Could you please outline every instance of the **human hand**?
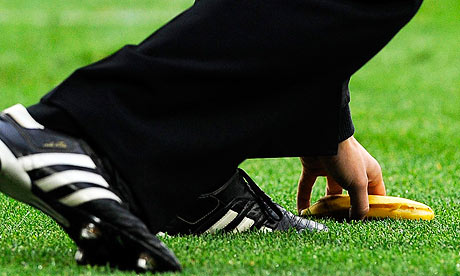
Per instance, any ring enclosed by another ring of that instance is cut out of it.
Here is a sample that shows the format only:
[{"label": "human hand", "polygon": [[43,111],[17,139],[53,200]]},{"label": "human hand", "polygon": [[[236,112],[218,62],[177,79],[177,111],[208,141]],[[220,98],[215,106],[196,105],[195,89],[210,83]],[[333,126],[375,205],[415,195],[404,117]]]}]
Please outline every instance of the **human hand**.
[{"label": "human hand", "polygon": [[326,195],[342,194],[342,189],[347,190],[349,194],[351,203],[350,218],[358,220],[363,219],[367,214],[369,209],[368,194],[379,195],[386,195],[386,192],[380,165],[353,136],[339,144],[337,156],[326,156],[300,157],[303,168],[298,184],[297,201],[297,208],[299,212],[309,207],[311,198],[311,191],[318,176],[327,176],[327,184]]}]

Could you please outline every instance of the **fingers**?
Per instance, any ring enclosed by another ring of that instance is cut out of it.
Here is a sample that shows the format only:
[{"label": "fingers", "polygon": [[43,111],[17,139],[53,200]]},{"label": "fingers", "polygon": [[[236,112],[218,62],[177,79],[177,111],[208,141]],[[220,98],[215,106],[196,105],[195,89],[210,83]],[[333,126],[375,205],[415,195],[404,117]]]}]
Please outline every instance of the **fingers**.
[{"label": "fingers", "polygon": [[349,187],[348,191],[350,198],[351,207],[350,212],[350,219],[355,220],[360,220],[364,218],[367,214],[369,210],[369,203],[368,196],[367,181],[362,183],[354,183]]},{"label": "fingers", "polygon": [[342,194],[343,190],[342,188],[337,181],[336,181],[332,178],[333,177],[327,176],[327,182],[326,191],[326,195],[333,195]]},{"label": "fingers", "polygon": [[299,180],[298,186],[297,197],[297,208],[299,212],[304,209],[308,208],[310,205],[312,189],[318,176],[326,174],[322,166],[317,157],[301,157],[300,159],[303,168],[301,176]]},{"label": "fingers", "polygon": [[367,174],[369,182],[368,186],[368,190],[369,194],[374,195],[386,195],[386,191],[385,186],[383,179],[382,172],[381,168],[378,162],[373,158],[368,162],[371,164],[368,164],[367,169]]},{"label": "fingers", "polygon": [[350,218],[354,220],[361,220],[366,216],[369,210],[368,189],[368,180],[364,169],[359,166],[351,167],[346,163],[334,162],[330,163],[325,161],[326,165],[331,174],[336,181],[328,182],[328,194],[338,194],[342,192],[341,188],[337,188],[336,186],[346,188],[350,197],[351,208],[350,211]]},{"label": "fingers", "polygon": [[368,187],[368,191],[370,195],[380,195],[385,196],[386,194],[386,190],[384,182],[382,177],[380,175],[380,177],[375,179],[371,181],[369,181]]},{"label": "fingers", "polygon": [[301,209],[302,210],[306,209],[311,206],[310,205],[311,196],[312,190],[313,187],[317,177],[304,171],[303,171],[298,183],[297,200],[297,209],[300,214]]},{"label": "fingers", "polygon": [[358,149],[363,157],[365,163],[368,180],[369,181],[368,186],[368,190],[369,194],[374,195],[386,195],[386,191],[383,179],[381,166],[375,158],[371,156],[363,146],[355,139]]},{"label": "fingers", "polygon": [[369,210],[368,194],[381,195],[386,195],[386,192],[380,165],[359,143],[353,136],[339,144],[337,156],[319,156],[312,158],[301,158],[304,169],[298,186],[297,205],[299,211],[310,206],[310,202],[312,189],[317,176],[323,175],[327,175],[327,182],[326,195],[341,194],[344,188],[348,191],[351,203],[350,218],[357,220],[363,219],[367,214]]},{"label": "fingers", "polygon": [[[328,174],[328,176],[332,177],[338,185],[347,190],[350,196],[351,205],[350,214],[350,218],[359,220],[365,217],[369,209],[368,194],[368,180],[365,163],[359,147],[352,138],[345,141],[339,144],[338,153],[336,156],[324,157],[320,157],[320,160]],[[336,189],[335,183],[331,182],[330,188]]]}]

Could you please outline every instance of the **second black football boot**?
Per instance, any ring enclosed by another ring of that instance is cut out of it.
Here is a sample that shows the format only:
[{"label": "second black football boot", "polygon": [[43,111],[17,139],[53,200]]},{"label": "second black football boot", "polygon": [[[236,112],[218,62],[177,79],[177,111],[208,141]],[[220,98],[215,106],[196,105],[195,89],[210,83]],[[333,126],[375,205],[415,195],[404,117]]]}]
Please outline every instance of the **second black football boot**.
[{"label": "second black football boot", "polygon": [[273,202],[271,198],[262,191],[258,186],[242,169],[238,169],[229,181],[213,192],[201,195],[188,208],[177,215],[159,234],[178,235],[213,233],[217,231],[232,232],[243,232],[249,230],[258,230],[266,232],[279,231],[286,231],[294,228],[297,232],[308,231],[327,231],[327,227],[322,224],[297,216],[288,211],[279,205]]}]

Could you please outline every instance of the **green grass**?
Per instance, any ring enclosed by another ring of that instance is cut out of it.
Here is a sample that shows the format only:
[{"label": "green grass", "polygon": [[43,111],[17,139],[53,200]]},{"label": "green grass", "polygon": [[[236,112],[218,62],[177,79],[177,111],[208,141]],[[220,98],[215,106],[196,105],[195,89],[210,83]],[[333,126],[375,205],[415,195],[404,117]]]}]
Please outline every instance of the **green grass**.
[{"label": "green grass", "polygon": [[[324,221],[331,229],[329,233],[298,235],[291,233],[224,235],[196,237],[166,238],[165,242],[174,250],[184,266],[184,275],[399,275],[460,275],[460,77],[460,2],[456,0],[426,0],[421,12],[382,52],[353,77],[352,84],[352,111],[357,130],[356,137],[381,162],[389,194],[414,199],[430,205],[436,212],[436,218],[433,222],[389,220],[347,224]],[[138,43],[176,14],[190,5],[191,0],[134,0],[64,1],[0,0],[0,109],[19,102],[28,105],[33,103],[77,68],[100,59],[126,44]],[[54,222],[39,212],[0,195],[0,275],[102,275],[110,272],[117,275],[133,275],[104,268],[77,267],[72,259],[76,248]],[[296,181],[301,169],[297,159],[281,159],[250,160],[241,165],[275,200],[294,212]],[[313,199],[318,199],[324,191],[325,182],[321,179],[315,188]]]}]

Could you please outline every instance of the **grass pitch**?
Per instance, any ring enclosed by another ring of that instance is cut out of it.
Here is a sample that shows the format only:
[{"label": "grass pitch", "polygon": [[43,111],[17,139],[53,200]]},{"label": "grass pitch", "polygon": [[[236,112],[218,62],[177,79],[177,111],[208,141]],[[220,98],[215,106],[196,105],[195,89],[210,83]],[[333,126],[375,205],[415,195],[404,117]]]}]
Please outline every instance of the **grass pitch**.
[{"label": "grass pitch", "polygon": [[[426,0],[419,14],[381,53],[352,78],[352,112],[357,131],[355,137],[381,162],[389,195],[407,197],[430,205],[436,212],[436,218],[433,222],[388,220],[345,224],[323,220],[331,229],[330,233],[297,235],[293,233],[260,234],[256,233],[196,237],[166,238],[165,242],[174,250],[184,266],[183,275],[460,275],[460,101],[460,2],[456,0]],[[0,109],[19,102],[28,105],[33,103],[77,68],[102,58],[124,45],[137,43],[192,3],[190,0],[136,0],[64,1],[0,0]],[[94,268],[77,266],[72,259],[76,249],[72,242],[53,221],[39,212],[2,195],[0,201],[0,275],[104,275],[110,273],[117,275],[132,275],[104,267]],[[262,188],[291,211],[295,210],[295,189],[301,165],[295,158],[248,160],[242,165]],[[313,199],[317,199],[324,193],[325,181],[320,180],[315,188]]]}]

